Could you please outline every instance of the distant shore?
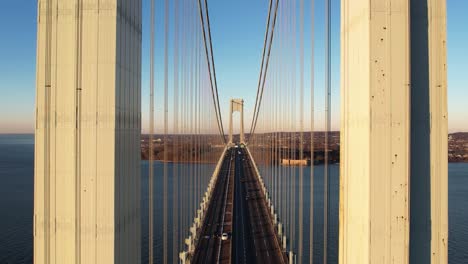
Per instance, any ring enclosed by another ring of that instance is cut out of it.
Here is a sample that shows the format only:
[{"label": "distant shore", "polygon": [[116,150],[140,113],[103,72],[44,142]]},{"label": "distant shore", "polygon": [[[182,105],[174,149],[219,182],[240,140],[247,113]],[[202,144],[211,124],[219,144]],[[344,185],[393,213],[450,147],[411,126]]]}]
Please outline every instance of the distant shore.
[{"label": "distant shore", "polygon": [[[213,135],[196,136],[194,135],[167,135],[168,142],[166,146],[163,141],[164,135],[154,135],[154,159],[162,161],[188,163],[215,163],[219,157],[224,146],[219,142],[219,136]],[[448,162],[453,163],[468,163],[468,132],[449,133],[448,140]],[[260,164],[269,164],[273,162],[280,164],[282,159],[298,160],[299,155],[297,144],[292,151],[289,145],[285,142],[280,155],[274,154],[273,147],[268,145],[268,143],[263,143],[255,149],[262,154],[258,153],[256,162]],[[335,131],[329,134],[328,160],[330,164],[336,164],[340,162],[340,141],[339,132]],[[313,163],[317,165],[323,164],[325,159],[324,148],[324,132],[316,132],[313,139],[314,147]],[[299,133],[269,133],[263,135],[270,140],[278,140],[278,142],[298,141]],[[141,146],[141,156],[142,160],[148,160],[149,154],[149,144],[148,135],[142,135]],[[303,152],[303,159],[311,163],[310,145],[305,144]],[[304,142],[311,142],[310,133],[306,132],[303,135]],[[190,139],[198,139],[198,145],[190,143]],[[165,146],[169,150],[165,158],[164,150]]]}]

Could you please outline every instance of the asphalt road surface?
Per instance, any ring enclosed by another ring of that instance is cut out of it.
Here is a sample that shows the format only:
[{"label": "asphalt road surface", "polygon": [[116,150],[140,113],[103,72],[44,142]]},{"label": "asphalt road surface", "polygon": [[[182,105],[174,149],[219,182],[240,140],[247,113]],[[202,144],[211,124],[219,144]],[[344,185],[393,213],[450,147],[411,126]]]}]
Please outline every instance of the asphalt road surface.
[{"label": "asphalt road surface", "polygon": [[[233,177],[234,169],[234,154],[233,150],[229,150],[226,154],[221,167],[219,176],[214,188],[212,199],[207,210],[205,218],[191,263],[229,263],[231,250],[231,245],[230,240],[226,241],[222,241],[221,236],[225,231],[229,232],[231,228],[225,228],[225,224],[230,225],[226,220],[232,219],[232,201],[231,204],[231,212],[229,212],[229,191],[233,195],[233,180],[229,181]],[[226,213],[230,214],[227,217]]]},{"label": "asphalt road surface", "polygon": [[[243,264],[258,263],[287,263],[288,259],[282,250],[272,222],[267,204],[251,162],[245,149],[241,148],[231,148],[224,158],[220,172],[206,216],[197,242],[195,251],[191,263],[239,263]],[[224,233],[229,234],[229,238],[223,241],[220,236]]]},{"label": "asphalt road surface", "polygon": [[236,166],[235,175],[236,179],[235,190],[234,213],[233,246],[232,263],[287,263],[287,259],[285,255],[282,251],[277,237],[274,230],[274,226],[271,220],[265,198],[261,189],[260,184],[256,177],[252,164],[245,149],[240,148],[236,150]]}]

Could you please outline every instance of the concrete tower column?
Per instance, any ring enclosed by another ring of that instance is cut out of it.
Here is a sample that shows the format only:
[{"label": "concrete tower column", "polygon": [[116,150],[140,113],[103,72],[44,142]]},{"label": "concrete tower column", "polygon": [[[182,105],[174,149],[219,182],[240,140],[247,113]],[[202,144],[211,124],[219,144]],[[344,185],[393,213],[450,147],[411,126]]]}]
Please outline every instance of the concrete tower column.
[{"label": "concrete tower column", "polygon": [[233,111],[233,99],[230,100],[230,104],[229,121],[229,141],[228,143],[232,144],[233,142],[233,117],[232,119]]},{"label": "concrete tower column", "polygon": [[241,100],[241,106],[240,113],[241,117],[240,118],[240,143],[245,143],[244,128],[244,100]]},{"label": "concrete tower column", "polygon": [[447,155],[448,151],[447,98],[446,29],[446,0],[411,0],[411,7],[411,67],[411,141],[410,220],[410,263],[448,263],[448,162]]},{"label": "concrete tower column", "polygon": [[229,143],[232,144],[233,142],[233,117],[232,117],[234,112],[240,112],[240,141],[241,143],[245,143],[244,130],[244,100],[242,99],[231,99],[230,101],[229,128]]},{"label": "concrete tower column", "polygon": [[141,263],[140,250],[140,177],[141,85],[141,0],[109,0],[104,3],[94,0],[39,0],[38,6],[35,152],[34,217],[34,263],[78,263]]},{"label": "concrete tower column", "polygon": [[339,263],[409,263],[447,263],[447,104],[446,90],[445,1],[429,0],[341,0],[341,145]]}]

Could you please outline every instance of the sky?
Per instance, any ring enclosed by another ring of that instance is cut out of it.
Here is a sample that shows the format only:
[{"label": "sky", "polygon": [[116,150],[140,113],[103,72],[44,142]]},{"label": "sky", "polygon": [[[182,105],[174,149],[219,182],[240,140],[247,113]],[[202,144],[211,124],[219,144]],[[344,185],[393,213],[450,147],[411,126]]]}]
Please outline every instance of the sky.
[{"label": "sky", "polygon": [[[212,34],[220,100],[223,119],[226,127],[228,119],[228,103],[230,98],[245,98],[246,128],[248,130],[254,104],[261,58],[266,18],[268,10],[268,0],[239,0],[235,1],[221,0],[208,0],[210,11]],[[34,116],[37,7],[37,0],[23,0],[7,1],[3,0],[0,14],[0,133],[34,133]],[[449,132],[468,131],[468,79],[466,75],[468,68],[468,34],[466,28],[468,18],[465,13],[468,9],[468,1],[447,0],[448,18],[447,22],[448,54],[448,82]],[[339,0],[332,0],[332,129],[339,129]],[[323,1],[316,1],[315,23],[316,39],[315,49],[316,59],[316,87],[323,87],[323,65],[324,33]],[[143,77],[142,81],[143,101],[143,119],[146,120],[148,88],[148,32],[149,12],[146,4],[144,8],[143,27]],[[317,89],[317,98],[322,98],[323,92]],[[159,10],[162,10],[162,1],[157,1]],[[321,116],[321,111],[320,106],[316,114]],[[162,28],[157,28],[157,34],[162,32]],[[306,50],[310,43],[305,42]],[[306,21],[311,20],[306,15]],[[144,121],[143,128],[148,122]]]}]

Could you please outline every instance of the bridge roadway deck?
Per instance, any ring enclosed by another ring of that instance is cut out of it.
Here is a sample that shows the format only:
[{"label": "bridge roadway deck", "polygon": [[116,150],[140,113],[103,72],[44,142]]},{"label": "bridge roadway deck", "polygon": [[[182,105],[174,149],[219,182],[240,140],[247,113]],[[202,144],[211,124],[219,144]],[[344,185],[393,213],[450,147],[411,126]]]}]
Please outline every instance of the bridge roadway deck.
[{"label": "bridge roadway deck", "polygon": [[230,234],[232,231],[233,199],[234,191],[234,150],[232,149],[226,152],[218,178],[213,193],[205,218],[191,263],[230,263],[232,246],[230,239],[222,241],[221,237],[222,233],[226,233]]},{"label": "bridge roadway deck", "polygon": [[[288,263],[287,255],[283,253],[271,219],[266,201],[255,173],[252,163],[244,149],[238,148],[231,148],[224,158],[218,180],[201,231],[191,263]],[[223,241],[221,237],[222,233],[229,233],[229,239]]]},{"label": "bridge roadway deck", "polygon": [[271,219],[266,200],[261,188],[260,183],[256,177],[252,162],[249,157],[245,149],[239,148],[236,153],[236,164],[235,201],[233,242],[234,246],[233,250],[232,263],[288,263],[287,255],[283,253]]}]

